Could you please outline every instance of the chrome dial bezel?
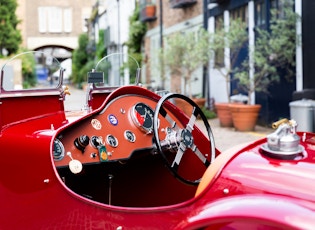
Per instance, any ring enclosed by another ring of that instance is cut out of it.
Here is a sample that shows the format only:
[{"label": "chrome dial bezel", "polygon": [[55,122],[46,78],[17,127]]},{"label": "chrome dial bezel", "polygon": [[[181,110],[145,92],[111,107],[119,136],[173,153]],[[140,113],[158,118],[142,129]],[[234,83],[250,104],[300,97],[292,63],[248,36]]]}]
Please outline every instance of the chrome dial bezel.
[{"label": "chrome dial bezel", "polygon": [[[131,116],[132,120],[137,127],[142,131],[148,134],[151,134],[153,131],[153,120],[154,112],[152,108],[148,105],[142,102],[138,102],[140,103],[136,103],[132,108],[131,112]],[[142,122],[138,120],[140,119],[136,116],[139,115],[145,120]]]},{"label": "chrome dial bezel", "polygon": [[124,136],[126,140],[132,143],[134,143],[136,141],[136,137],[134,133],[133,132],[129,130],[125,130],[124,132]]},{"label": "chrome dial bezel", "polygon": [[106,136],[106,143],[110,146],[116,148],[118,145],[118,140],[114,135],[110,134]]},{"label": "chrome dial bezel", "polygon": [[[53,150],[52,148],[53,157],[54,161],[60,161],[64,158],[65,154],[65,150],[64,146],[60,140],[59,139],[55,139],[54,141]],[[58,156],[56,156],[55,151],[55,144],[57,144],[60,149],[60,152]]]}]

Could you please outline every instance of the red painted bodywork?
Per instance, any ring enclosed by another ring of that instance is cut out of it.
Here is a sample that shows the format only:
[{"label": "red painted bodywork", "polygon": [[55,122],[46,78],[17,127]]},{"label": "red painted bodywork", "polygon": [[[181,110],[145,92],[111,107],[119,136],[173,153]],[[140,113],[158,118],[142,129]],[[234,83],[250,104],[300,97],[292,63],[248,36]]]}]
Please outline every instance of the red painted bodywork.
[{"label": "red painted bodywork", "polygon": [[[61,134],[67,136],[63,140],[71,139],[94,118],[100,119],[113,102],[124,95],[134,95],[149,98],[153,106],[161,97],[145,89],[135,86],[128,86],[104,95],[105,103],[100,103],[102,95],[98,95],[93,111],[69,120],[65,112],[60,90],[50,90],[40,91],[41,96],[28,92],[23,94],[2,91],[0,95],[0,120],[1,124],[0,141],[0,188],[1,202],[0,229],[116,229],[120,227],[124,229],[312,229],[315,225],[315,146],[314,142],[315,134],[306,132],[306,140],[300,143],[306,148],[302,155],[293,160],[284,160],[274,159],[262,152],[260,146],[266,142],[265,138],[241,148],[234,148],[220,154],[207,170],[198,188],[183,188],[182,194],[178,193],[179,197],[184,196],[183,200],[172,203],[172,198],[164,198],[177,186],[182,186],[178,181],[157,166],[159,178],[149,178],[147,182],[152,182],[150,193],[142,194],[144,200],[157,200],[150,206],[128,207],[97,201],[76,193],[69,188],[59,175],[58,167],[62,166],[62,162],[54,162],[52,154],[53,140]],[[174,108],[173,112],[179,120],[186,119],[179,110]],[[116,191],[123,200],[123,195],[133,191]],[[165,181],[166,188],[160,191],[159,184]],[[130,155],[125,149],[123,158],[129,159]],[[141,181],[135,180],[134,186],[143,186]],[[162,191],[166,195],[154,197]],[[161,202],[166,202],[166,205],[157,205]],[[137,190],[132,196],[142,192]],[[120,119],[122,123],[129,121]],[[150,176],[156,175],[148,171]],[[93,132],[85,129],[86,133]],[[73,149],[73,155],[77,153]]]}]

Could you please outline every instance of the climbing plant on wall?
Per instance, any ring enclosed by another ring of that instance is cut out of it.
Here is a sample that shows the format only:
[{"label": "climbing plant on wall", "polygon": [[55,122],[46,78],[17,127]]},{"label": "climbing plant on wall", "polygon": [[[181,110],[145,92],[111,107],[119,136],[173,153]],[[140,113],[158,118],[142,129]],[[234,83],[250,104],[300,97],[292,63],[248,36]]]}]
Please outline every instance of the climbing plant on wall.
[{"label": "climbing plant on wall", "polygon": [[[143,42],[143,39],[147,30],[146,24],[140,21],[140,17],[139,19],[140,13],[139,6],[138,3],[132,15],[130,16],[129,21],[129,35],[128,40],[126,44],[128,47],[128,55],[129,55],[136,59],[140,66],[142,61],[141,46]],[[133,83],[136,75],[137,66],[135,62],[131,59],[129,58],[127,63],[125,63],[125,67],[128,66],[130,73],[130,79]]]}]

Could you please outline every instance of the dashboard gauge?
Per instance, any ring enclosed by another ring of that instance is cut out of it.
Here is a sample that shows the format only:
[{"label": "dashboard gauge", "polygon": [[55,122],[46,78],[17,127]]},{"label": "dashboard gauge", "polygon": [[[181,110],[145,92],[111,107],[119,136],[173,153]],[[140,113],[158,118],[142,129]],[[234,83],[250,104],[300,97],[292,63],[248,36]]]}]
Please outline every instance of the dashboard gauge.
[{"label": "dashboard gauge", "polygon": [[92,147],[93,147],[97,149],[98,146],[102,144],[103,144],[103,140],[101,136],[92,136],[90,142]]},{"label": "dashboard gauge", "polygon": [[59,139],[55,139],[54,141],[53,150],[53,157],[55,161],[59,161],[63,159],[65,154],[65,150],[63,145]]},{"label": "dashboard gauge", "polygon": [[151,107],[143,103],[138,103],[133,107],[131,116],[133,121],[137,127],[138,127],[143,131],[147,133],[152,133],[153,129],[153,122],[154,112]]},{"label": "dashboard gauge", "polygon": [[135,134],[132,132],[128,130],[127,129],[124,133],[124,135],[125,139],[132,143],[135,142],[136,138]]},{"label": "dashboard gauge", "polygon": [[106,141],[109,145],[113,147],[117,147],[118,145],[118,141],[116,137],[110,134],[111,135],[107,135],[106,140]]}]

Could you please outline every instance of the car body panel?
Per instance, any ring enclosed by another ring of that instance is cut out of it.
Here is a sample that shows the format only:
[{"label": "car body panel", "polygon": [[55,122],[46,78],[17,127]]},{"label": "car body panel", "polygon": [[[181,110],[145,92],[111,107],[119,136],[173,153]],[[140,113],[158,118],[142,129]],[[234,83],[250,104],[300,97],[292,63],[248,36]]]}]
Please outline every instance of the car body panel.
[{"label": "car body panel", "polygon": [[[152,132],[143,132],[131,118],[134,105],[141,102],[155,109],[163,97],[138,85],[134,86],[115,87],[108,89],[92,88],[87,91],[89,109],[81,111],[64,111],[65,88],[59,84],[57,88],[7,91],[1,88],[0,101],[0,187],[1,202],[0,229],[311,229],[315,224],[315,133],[297,132],[300,139],[299,144],[304,150],[290,159],[278,158],[261,148],[268,142],[266,137],[249,144],[236,146],[224,152],[215,149],[216,159],[206,168],[194,148],[186,152],[181,159],[179,173],[192,178],[201,176],[201,182],[196,185],[186,184],[169,171],[166,163],[156,147],[155,137]],[[182,130],[194,123],[190,133],[200,153],[210,152],[213,144],[208,136],[199,125],[202,121],[194,121],[194,114],[185,114],[171,102],[166,102],[158,118],[159,137],[170,142],[177,138],[187,138],[187,143],[192,140],[183,134],[167,139],[167,130],[175,128]],[[101,160],[101,148],[93,147],[90,142],[80,150],[76,145],[77,138],[86,135],[91,139],[94,135],[104,139],[101,144],[106,148],[106,159]],[[178,153],[178,141],[171,144],[165,144],[164,149],[167,159]],[[60,141],[65,150],[61,160],[54,158],[55,144],[56,138]],[[82,163],[82,172],[71,171],[70,162],[75,159]],[[113,148],[105,140],[110,133],[117,138],[119,145]],[[133,131],[137,141],[129,143],[123,134],[125,130]],[[116,117],[118,122],[112,122],[110,118]],[[170,119],[174,123],[167,124]]]}]

